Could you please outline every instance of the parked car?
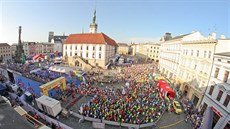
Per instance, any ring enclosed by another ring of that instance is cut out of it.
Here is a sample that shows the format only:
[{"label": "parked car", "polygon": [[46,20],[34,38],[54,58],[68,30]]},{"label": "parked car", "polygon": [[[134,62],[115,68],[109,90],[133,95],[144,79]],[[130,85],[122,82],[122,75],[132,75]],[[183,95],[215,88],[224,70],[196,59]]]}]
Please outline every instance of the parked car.
[{"label": "parked car", "polygon": [[178,114],[182,113],[182,109],[180,103],[177,101],[173,101],[172,105],[174,109],[176,114]]}]

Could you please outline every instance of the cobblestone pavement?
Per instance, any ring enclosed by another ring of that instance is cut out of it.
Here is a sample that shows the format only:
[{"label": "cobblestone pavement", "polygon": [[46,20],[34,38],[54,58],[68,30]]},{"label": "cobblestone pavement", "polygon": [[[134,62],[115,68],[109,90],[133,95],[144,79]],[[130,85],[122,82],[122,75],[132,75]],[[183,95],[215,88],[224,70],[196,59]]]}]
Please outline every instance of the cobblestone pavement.
[{"label": "cobblestone pavement", "polygon": [[[182,114],[178,115],[174,113],[165,112],[162,117],[157,124],[157,127],[155,128],[154,129],[192,129],[192,124],[188,123],[187,124],[184,120],[185,118],[185,114]],[[71,116],[68,118],[60,117],[59,121],[60,120],[63,123],[75,129],[93,129],[92,124],[92,122],[86,121],[82,122],[84,123],[78,123],[79,119]],[[105,128],[106,129],[128,129],[124,127],[113,126],[106,125]],[[147,128],[142,128],[145,129],[153,129],[152,127],[145,127]]]},{"label": "cobblestone pavement", "polygon": [[[192,125],[190,123],[186,123],[184,120],[185,118],[185,114],[183,113],[179,115],[178,115],[174,113],[168,112],[166,111],[163,115],[162,117],[157,124],[157,125],[156,129],[158,128],[167,129],[192,129]],[[82,123],[78,123],[79,119],[72,116],[68,117],[70,118],[60,117],[59,121],[60,120],[63,123],[75,129],[93,129],[92,124],[92,122],[86,121],[85,121]],[[86,103],[93,97],[86,96],[88,97],[83,97],[70,109],[74,111],[74,112],[78,112],[79,108],[81,104],[82,103]],[[122,127],[110,126],[106,125],[105,129],[118,129],[116,128],[124,129],[128,129],[124,127]],[[146,129],[152,129],[152,127],[146,127],[148,128],[143,128]],[[68,98],[71,99],[71,96]]]},{"label": "cobblestone pavement", "polygon": [[162,117],[157,124],[157,127],[160,127],[162,129],[190,129],[194,128],[191,126],[193,125],[188,122],[187,124],[184,120],[185,118],[185,114],[183,113],[179,115],[178,115],[174,113],[168,112],[166,111],[163,115]]},{"label": "cobblestone pavement", "polygon": [[[184,120],[185,118],[185,114],[183,113],[179,115],[170,112],[170,113],[166,111],[161,118],[157,124],[157,127],[154,129],[160,129],[158,128],[165,129],[192,129],[192,125],[190,123],[186,123]],[[92,124],[92,122],[86,121],[79,123],[79,119],[72,116],[71,116],[68,118],[62,117],[62,115],[59,119],[61,122],[75,129],[93,129]],[[78,112],[79,108],[82,103],[86,103],[93,97],[87,96],[88,97],[83,96],[80,100],[78,100],[76,104],[72,107],[70,109],[74,112]],[[124,129],[128,129],[125,127],[121,127],[105,125],[105,129],[119,129],[117,128]],[[122,83],[116,84],[114,84],[113,86],[109,86],[107,87],[119,88],[126,84],[123,81]],[[67,103],[71,102],[72,101],[72,97],[70,95],[68,98],[68,102],[66,103],[62,103],[62,107],[66,107]],[[98,87],[103,88],[108,84],[104,84],[104,86],[99,86],[98,84]],[[142,128],[145,129],[153,129],[153,127],[148,127],[146,128]],[[80,95],[78,94],[75,96],[77,97]]]},{"label": "cobblestone pavement", "polygon": [[[85,121],[81,123],[77,122],[79,121],[79,119],[71,116],[68,118],[60,117],[59,120],[63,123],[75,129],[94,129],[92,125],[92,122],[86,121]],[[119,129],[117,128],[122,129],[126,129],[128,128],[121,127],[121,128],[117,126],[113,126],[105,125],[105,129]]]}]

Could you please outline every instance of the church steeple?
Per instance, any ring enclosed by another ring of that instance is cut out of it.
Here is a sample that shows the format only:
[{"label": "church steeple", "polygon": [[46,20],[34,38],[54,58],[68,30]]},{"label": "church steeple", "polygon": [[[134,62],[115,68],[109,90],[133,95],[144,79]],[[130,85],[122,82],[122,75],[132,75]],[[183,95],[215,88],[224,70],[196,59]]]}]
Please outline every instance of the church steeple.
[{"label": "church steeple", "polygon": [[93,19],[93,23],[96,23],[96,10],[95,8]]},{"label": "church steeple", "polygon": [[97,33],[97,29],[96,18],[96,9],[95,9],[93,17],[93,20],[91,24],[90,25],[89,33]]}]

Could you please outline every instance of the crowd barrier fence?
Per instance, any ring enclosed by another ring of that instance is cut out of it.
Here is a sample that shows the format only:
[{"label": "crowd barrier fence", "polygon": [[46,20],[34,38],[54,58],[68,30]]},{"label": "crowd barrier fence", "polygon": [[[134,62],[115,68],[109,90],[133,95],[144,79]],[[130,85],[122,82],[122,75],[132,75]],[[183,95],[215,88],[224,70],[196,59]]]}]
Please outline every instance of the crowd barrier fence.
[{"label": "crowd barrier fence", "polygon": [[84,116],[79,114],[75,112],[72,113],[73,116],[78,118],[81,119],[93,122],[103,123],[108,125],[119,126],[125,127],[138,129],[148,127],[152,127],[156,125],[156,124],[161,118],[165,111],[165,109],[162,114],[157,120],[158,121],[150,123],[142,124],[134,124],[124,123],[112,121],[101,119],[97,119],[89,117]]}]

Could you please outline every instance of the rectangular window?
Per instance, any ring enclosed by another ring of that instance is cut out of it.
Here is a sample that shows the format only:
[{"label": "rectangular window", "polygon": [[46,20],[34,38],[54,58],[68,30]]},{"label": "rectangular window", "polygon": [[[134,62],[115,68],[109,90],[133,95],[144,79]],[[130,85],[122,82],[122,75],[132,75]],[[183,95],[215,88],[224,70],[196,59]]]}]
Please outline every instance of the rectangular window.
[{"label": "rectangular window", "polygon": [[88,46],[86,48],[88,51]]},{"label": "rectangular window", "polygon": [[72,44],[70,47],[70,50],[72,50]]},{"label": "rectangular window", "polygon": [[65,49],[67,49],[67,46],[65,46]]},{"label": "rectangular window", "polygon": [[86,53],[86,57],[88,58],[88,53]]},{"label": "rectangular window", "polygon": [[77,46],[75,46],[75,50],[77,50]]},{"label": "rectangular window", "polygon": [[229,71],[225,71],[224,77],[223,81],[226,82],[228,81]]},{"label": "rectangular window", "polygon": [[77,56],[77,53],[75,53],[75,56]]},{"label": "rectangular window", "polygon": [[72,52],[70,52],[70,56],[72,56]]},{"label": "rectangular window", "polygon": [[212,95],[214,88],[214,86],[212,84],[209,91],[209,95]]},{"label": "rectangular window", "polygon": [[188,54],[188,50],[186,50],[186,56]]},{"label": "rectangular window", "polygon": [[227,107],[230,100],[230,95],[227,95],[223,104],[226,108]]},{"label": "rectangular window", "polygon": [[191,50],[191,56],[193,56],[193,50]]},{"label": "rectangular window", "polygon": [[216,68],[214,76],[214,78],[217,78],[219,73],[219,68]]},{"label": "rectangular window", "polygon": [[99,48],[99,51],[101,51],[101,45]]},{"label": "rectangular window", "polygon": [[197,57],[199,57],[199,50],[197,50]]},{"label": "rectangular window", "polygon": [[208,105],[205,103],[204,103],[201,110],[201,114],[203,115],[203,114],[207,108]]},{"label": "rectangular window", "polygon": [[93,50],[95,50],[95,46],[93,46]]},{"label": "rectangular window", "polygon": [[221,59],[219,59],[217,60],[221,62]]},{"label": "rectangular window", "polygon": [[83,49],[82,45],[81,47],[81,51]]},{"label": "rectangular window", "polygon": [[92,58],[95,58],[95,53],[93,53]]},{"label": "rectangular window", "polygon": [[220,101],[221,97],[222,97],[223,91],[220,90],[216,99],[218,101]]},{"label": "rectangular window", "polygon": [[207,51],[204,51],[204,58],[206,58]]},{"label": "rectangular window", "polygon": [[213,114],[213,118],[212,129],[215,127],[216,123],[218,123],[218,122],[220,118],[220,117],[215,111]]},{"label": "rectangular window", "polygon": [[101,58],[101,54],[99,54],[99,58]]},{"label": "rectangular window", "polygon": [[207,58],[211,58],[211,51],[209,51],[209,57]]}]

